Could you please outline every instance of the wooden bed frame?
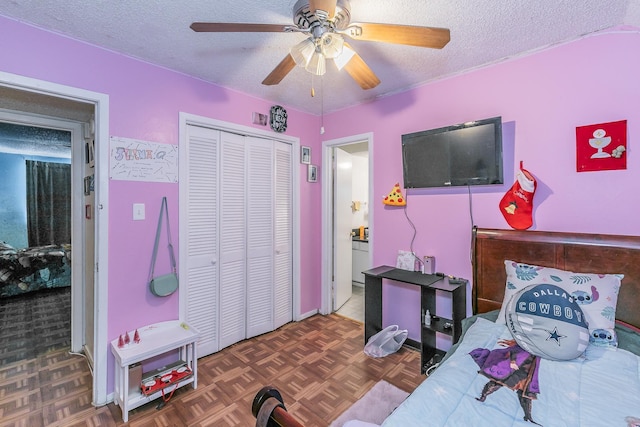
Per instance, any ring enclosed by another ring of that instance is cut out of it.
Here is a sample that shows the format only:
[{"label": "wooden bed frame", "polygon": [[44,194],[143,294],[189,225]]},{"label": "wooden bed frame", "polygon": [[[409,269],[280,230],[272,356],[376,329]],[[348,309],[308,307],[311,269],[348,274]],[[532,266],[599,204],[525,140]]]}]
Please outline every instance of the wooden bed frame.
[{"label": "wooden bed frame", "polygon": [[[580,273],[624,274],[617,305],[616,321],[632,328],[640,333],[640,236],[630,236],[576,233],[506,230],[473,228],[473,313],[477,314],[499,309],[502,303],[506,283],[505,260],[512,260],[517,262],[556,268]],[[260,391],[254,400],[253,413],[257,417],[263,402],[270,398],[274,403],[275,409],[265,425],[278,425],[284,427],[297,427],[302,426],[286,413],[282,399],[277,390],[266,387]]]},{"label": "wooden bed frame", "polygon": [[617,321],[640,330],[640,300],[640,236],[631,236],[554,232],[485,229],[475,228],[473,235],[474,260],[473,267],[473,314],[485,312],[500,308],[504,295],[506,277],[504,260],[512,260],[517,262],[556,268],[575,272],[607,274],[624,274],[617,305],[616,316]]}]

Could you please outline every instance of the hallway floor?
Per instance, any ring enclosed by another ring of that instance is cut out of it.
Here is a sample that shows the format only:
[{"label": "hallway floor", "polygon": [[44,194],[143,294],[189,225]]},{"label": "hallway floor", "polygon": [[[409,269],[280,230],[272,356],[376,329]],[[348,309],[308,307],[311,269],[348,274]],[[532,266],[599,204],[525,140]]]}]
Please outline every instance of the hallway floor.
[{"label": "hallway floor", "polygon": [[71,324],[71,287],[66,287],[40,290],[21,295],[0,299],[0,343],[0,368],[18,362],[35,358],[52,350],[61,349],[70,350]]},{"label": "hallway floor", "polygon": [[354,320],[364,323],[364,288],[363,284],[352,282],[352,297],[341,307],[336,312],[336,313]]}]

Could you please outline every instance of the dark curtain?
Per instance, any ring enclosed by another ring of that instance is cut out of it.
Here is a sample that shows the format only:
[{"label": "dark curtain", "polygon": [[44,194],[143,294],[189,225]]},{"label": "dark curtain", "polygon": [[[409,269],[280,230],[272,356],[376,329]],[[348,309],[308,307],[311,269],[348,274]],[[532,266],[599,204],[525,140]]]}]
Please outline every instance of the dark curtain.
[{"label": "dark curtain", "polygon": [[29,247],[50,245],[55,244],[71,243],[71,164],[54,163],[26,160],[27,186],[27,219],[28,241]]}]

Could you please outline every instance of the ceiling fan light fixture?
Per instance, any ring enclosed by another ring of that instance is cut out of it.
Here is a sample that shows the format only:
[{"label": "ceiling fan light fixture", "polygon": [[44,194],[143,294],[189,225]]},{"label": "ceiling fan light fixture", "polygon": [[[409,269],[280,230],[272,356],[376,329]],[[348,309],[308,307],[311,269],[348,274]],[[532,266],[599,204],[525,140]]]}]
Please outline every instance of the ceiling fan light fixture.
[{"label": "ceiling fan light fixture", "polygon": [[342,53],[344,44],[344,40],[341,35],[333,33],[325,33],[322,37],[320,43],[324,54],[326,58],[332,59],[338,56]]},{"label": "ceiling fan light fixture", "polygon": [[314,54],[316,49],[315,42],[310,37],[297,44],[290,49],[290,53],[296,64],[305,68],[309,62]]},{"label": "ceiling fan light fixture", "polygon": [[346,65],[353,57],[355,55],[355,51],[347,46],[343,46],[341,53],[334,58],[334,62],[338,70],[342,70]]},{"label": "ceiling fan light fixture", "polygon": [[326,59],[324,55],[320,52],[316,51],[312,56],[305,68],[309,72],[315,75],[321,76],[325,74],[326,70]]}]

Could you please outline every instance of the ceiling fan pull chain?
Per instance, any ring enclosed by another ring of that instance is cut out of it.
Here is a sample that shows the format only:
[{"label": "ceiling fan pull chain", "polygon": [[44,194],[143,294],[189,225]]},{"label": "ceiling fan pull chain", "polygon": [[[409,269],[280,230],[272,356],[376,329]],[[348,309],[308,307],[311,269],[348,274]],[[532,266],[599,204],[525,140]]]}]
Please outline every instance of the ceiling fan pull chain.
[{"label": "ceiling fan pull chain", "polygon": [[322,77],[321,76],[320,86],[320,90],[321,108],[321,112],[320,121],[321,121],[320,132],[321,136],[325,132],[324,125],[324,104],[323,100],[324,96],[324,82]]}]

